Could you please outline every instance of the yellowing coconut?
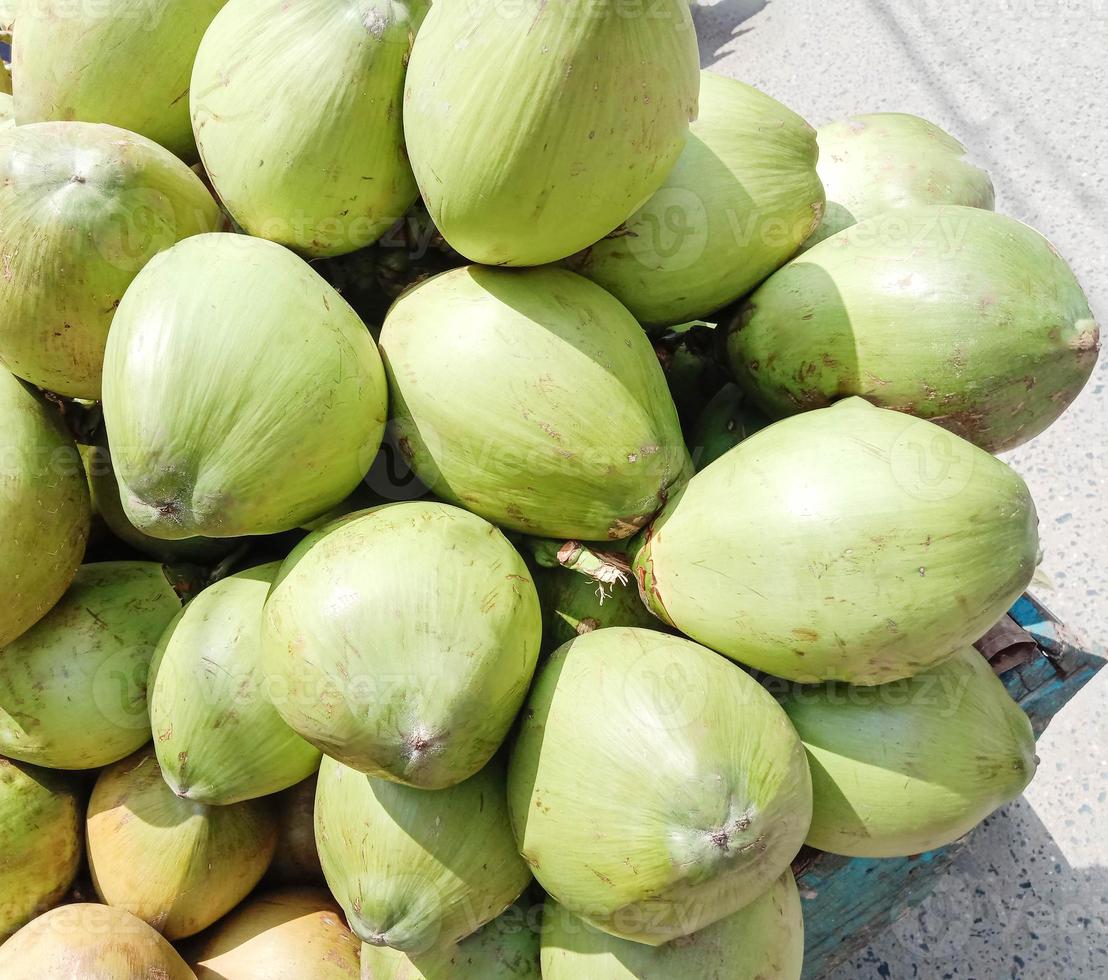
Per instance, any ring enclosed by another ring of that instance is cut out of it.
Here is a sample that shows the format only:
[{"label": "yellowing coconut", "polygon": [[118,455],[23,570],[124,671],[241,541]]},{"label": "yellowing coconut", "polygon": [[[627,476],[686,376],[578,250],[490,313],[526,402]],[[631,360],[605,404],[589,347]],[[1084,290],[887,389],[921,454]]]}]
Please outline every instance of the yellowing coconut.
[{"label": "yellowing coconut", "polygon": [[626,219],[659,188],[681,153],[691,120],[696,118],[699,80],[697,43],[686,0],[660,0],[643,9],[622,10],[618,4],[552,0],[530,0],[515,4],[446,2],[433,5],[420,31],[409,66],[404,108],[405,133],[415,175],[430,215],[449,243],[469,259],[488,265],[536,265],[560,259],[594,243]]},{"label": "yellowing coconut", "polygon": [[82,852],[81,814],[77,787],[69,776],[0,758],[0,893],[0,964],[0,976],[9,978],[8,966],[14,967],[14,960],[6,957],[6,939],[65,895],[77,872]]},{"label": "yellowing coconut", "polygon": [[691,468],[677,417],[659,363],[642,329],[619,302],[589,280],[562,269],[505,270],[469,266],[433,277],[401,296],[388,315],[380,339],[388,377],[396,442],[419,478],[436,494],[505,527],[545,537],[596,540],[628,537],[650,520]]},{"label": "yellowing coconut", "polygon": [[317,770],[321,753],[291,730],[271,704],[262,650],[262,610],[280,563],[270,563],[232,575],[207,588],[189,603],[163,631],[151,669],[149,708],[155,748],[163,778],[178,796],[205,804],[224,805],[267,796],[297,784]]},{"label": "yellowing coconut", "polygon": [[90,980],[136,978],[163,980],[196,980],[195,975],[169,942],[147,924],[124,910],[96,904],[80,903],[56,908],[37,918],[0,947],[0,974],[7,980]]},{"label": "yellowing coconut", "polygon": [[811,126],[781,103],[741,82],[706,71],[701,73],[700,111],[683,152],[661,187],[646,204],[606,237],[566,262],[570,267],[610,290],[643,324],[664,325],[679,324],[710,315],[743,295],[791,258],[821,220],[825,193],[816,171],[816,135]]},{"label": "yellowing coconut", "polygon": [[508,798],[516,841],[542,887],[561,904],[607,933],[655,947],[705,928],[752,903],[786,871],[807,834],[811,811],[811,785],[803,749],[784,712],[767,692],[744,671],[690,640],[636,628],[608,628],[585,634],[559,648],[542,669],[523,714],[509,769]]},{"label": "yellowing coconut", "polygon": [[202,160],[223,204],[245,230],[314,257],[342,254],[372,244],[402,216],[419,195],[404,147],[401,115],[405,71],[412,44],[430,0],[303,0],[292,5],[284,0],[231,0],[216,17],[201,43],[192,78],[191,113]]},{"label": "yellowing coconut", "polygon": [[215,808],[178,797],[164,782],[151,746],[103,770],[94,787],[88,809],[87,840],[89,866],[97,894],[104,903],[130,911],[173,941],[193,935],[212,924],[240,902],[261,879],[273,855],[278,830],[270,803],[258,800]]},{"label": "yellowing coconut", "polygon": [[299,257],[277,244],[241,235],[213,234],[191,237],[158,256],[139,273],[116,313],[106,351],[103,407],[113,461],[126,515],[144,533],[169,539],[273,533],[294,528],[338,504],[362,480],[380,444],[386,413],[386,385],[379,355],[365,327],[341,297]]},{"label": "yellowing coconut", "polygon": [[217,231],[223,221],[217,204],[196,175],[186,165],[153,141],[115,127],[79,122],[51,122],[0,130],[0,251],[4,256],[4,273],[0,278],[0,358],[13,373],[39,386],[73,398],[99,399],[105,343],[115,310],[135,275],[153,256],[188,236]]},{"label": "yellowing coconut", "polygon": [[0,754],[50,768],[75,770],[100,768],[128,756],[151,739],[147,707],[148,670],[163,631],[182,607],[162,565],[144,562],[107,562],[82,565],[67,593],[41,621],[0,652]]},{"label": "yellowing coconut", "polygon": [[813,782],[813,819],[807,842],[820,850],[851,856],[878,858],[917,854],[947,845],[966,833],[996,809],[1012,800],[1029,784],[1036,770],[1035,741],[1030,722],[978,651],[966,646],[938,665],[907,680],[869,688],[834,685],[792,688],[782,703],[807,749]]},{"label": "yellowing coconut", "polygon": [[960,205],[993,210],[995,199],[991,177],[968,159],[965,146],[934,123],[913,115],[901,113],[876,113],[854,116],[820,126],[817,135],[819,147],[818,173],[827,193],[827,208],[820,226],[806,244],[810,246],[850,226],[891,209],[915,205]]},{"label": "yellowing coconut", "polygon": [[848,395],[859,395],[880,406],[926,418],[994,453],[1016,447],[1051,425],[1081,391],[1097,361],[1100,333],[1083,291],[1066,262],[1046,239],[1017,220],[972,207],[914,206],[893,210],[861,222],[812,248],[768,279],[735,315],[726,338],[728,359],[737,381],[759,408],[774,418],[820,408]]},{"label": "yellowing coconut", "polygon": [[22,5],[13,48],[17,123],[22,124],[50,120],[76,120],[111,124],[148,137],[184,159],[193,160],[196,152],[189,117],[188,95],[193,61],[205,30],[226,0],[112,0],[111,5],[73,4],[65,0],[37,0]]},{"label": "yellowing coconut", "polygon": [[502,764],[495,761],[467,781],[433,793],[362,774],[325,756],[319,773],[315,819],[317,844],[328,885],[344,911],[352,929],[365,942],[417,955],[462,940],[510,907],[532,878],[526,864],[518,855],[508,818]]},{"label": "yellowing coconut", "polygon": [[0,366],[0,529],[0,649],[10,643],[37,622],[65,592],[81,561],[89,532],[91,519],[88,487],[78,452],[54,408]]},{"label": "yellowing coconut", "polygon": [[244,903],[189,945],[187,956],[199,980],[359,980],[361,975],[359,961],[360,941],[345,927],[339,907],[324,888],[297,888],[262,892]]},{"label": "yellowing coconut", "polygon": [[641,538],[634,569],[644,596],[656,614],[694,639],[742,663],[805,684],[831,679],[872,686],[927,670],[985,633],[1030,583],[1039,557],[1036,511],[1025,482],[1003,462],[937,426],[854,398],[774,424],[750,437],[696,475]]},{"label": "yellowing coconut", "polygon": [[543,922],[541,959],[543,980],[660,980],[664,978],[706,980],[800,980],[804,950],[804,927],[800,897],[791,871],[786,871],[768,890],[743,909],[702,930],[656,948],[620,939],[594,928],[551,899],[547,900]]}]

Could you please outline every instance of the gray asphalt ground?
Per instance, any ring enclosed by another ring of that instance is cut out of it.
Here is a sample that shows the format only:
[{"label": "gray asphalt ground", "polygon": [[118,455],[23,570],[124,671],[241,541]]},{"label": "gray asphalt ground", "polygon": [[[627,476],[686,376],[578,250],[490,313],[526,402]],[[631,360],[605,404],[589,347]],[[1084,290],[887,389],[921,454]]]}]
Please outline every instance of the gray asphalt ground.
[{"label": "gray asphalt ground", "polygon": [[[704,66],[754,84],[805,116],[814,125],[860,112],[905,111],[929,118],[962,140],[995,180],[998,209],[1028,223],[1047,236],[1070,262],[1087,291],[1099,323],[1108,324],[1108,0],[698,0],[693,6]],[[1058,715],[1040,743],[1041,769],[1025,796],[982,826],[933,897],[834,973],[834,980],[850,978],[1107,978],[1108,966],[1108,678],[1107,669]],[[1108,635],[1108,364],[1105,354],[1085,392],[1053,429],[1007,456],[1031,486],[1038,505],[1050,588],[1039,588],[1039,597],[1064,620],[1104,643]]]}]

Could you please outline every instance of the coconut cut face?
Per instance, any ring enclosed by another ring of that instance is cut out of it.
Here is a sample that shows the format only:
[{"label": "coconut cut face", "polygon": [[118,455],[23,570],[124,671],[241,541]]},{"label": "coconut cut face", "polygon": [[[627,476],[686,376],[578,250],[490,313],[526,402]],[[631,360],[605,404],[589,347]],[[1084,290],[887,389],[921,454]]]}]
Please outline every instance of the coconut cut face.
[{"label": "coconut cut face", "polygon": [[0,301],[6,313],[0,325],[0,358],[13,373],[43,388],[74,398],[99,399],[106,338],[117,306],[135,275],[153,256],[188,236],[219,230],[223,219],[217,204],[196,175],[185,164],[151,140],[116,127],[79,122],[50,122],[0,129],[0,209],[6,217],[0,230],[0,248],[6,257],[4,274],[0,279]]},{"label": "coconut cut face", "polygon": [[128,909],[172,941],[192,936],[214,923],[246,897],[262,877],[272,857],[277,839],[277,823],[270,801],[253,800],[228,806],[206,806],[177,796],[163,779],[152,747],[148,747],[100,772],[90,800],[86,828],[89,866],[96,892],[103,902]]},{"label": "coconut cut face", "polygon": [[856,116],[826,124],[817,131],[819,150],[818,172],[827,193],[827,208],[822,223],[806,244],[811,246],[850,226],[891,209],[916,205],[958,205],[992,210],[996,200],[990,175],[967,158],[967,148],[938,126],[920,117],[903,113],[876,113]]},{"label": "coconut cut face", "polygon": [[820,408],[848,395],[859,395],[879,406],[928,419],[993,453],[1009,450],[1036,436],[1057,419],[1083,388],[1098,360],[1099,330],[1084,294],[1067,263],[1044,237],[1019,221],[976,208],[945,205],[901,208],[870,218],[820,243],[770,277],[736,313],[727,331],[727,355],[736,379],[761,409],[776,418]]},{"label": "coconut cut face", "polygon": [[108,8],[69,5],[63,0],[48,0],[23,6],[19,13],[19,41],[13,45],[13,69],[17,123],[21,125],[42,121],[71,119],[109,124],[137,133],[163,146],[178,157],[191,162],[197,157],[189,115],[188,98],[193,61],[206,28],[227,0],[115,0]]},{"label": "coconut cut face", "polygon": [[413,288],[395,303],[385,322],[380,341],[388,375],[395,438],[416,474],[437,496],[460,505],[501,526],[541,536],[595,541],[628,537],[648,522],[687,474],[689,463],[677,416],[655,353],[638,323],[612,295],[582,277],[562,269],[499,270],[472,266],[446,272]]},{"label": "coconut cut face", "polygon": [[572,0],[551,0],[505,7],[492,4],[434,3],[418,35],[408,71],[404,105],[405,136],[415,175],[432,219],[452,246],[472,261],[490,265],[532,266],[559,260],[599,240],[633,213],[662,184],[684,146],[690,121],[696,118],[700,60],[687,0],[666,0],[625,16],[604,3],[583,5]]},{"label": "coconut cut face", "polygon": [[446,789],[430,792],[362,774],[325,756],[319,773],[315,814],[317,844],[327,884],[344,911],[351,928],[364,942],[417,955],[463,940],[506,910],[532,880],[529,869],[517,852],[508,817],[502,763],[496,760],[471,779]]},{"label": "coconut cut face", "polygon": [[655,977],[701,978],[715,980],[773,977],[782,980],[800,980],[804,949],[804,924],[800,898],[792,871],[787,871],[757,899],[739,911],[694,934],[656,948],[614,937],[593,927],[551,899],[547,900],[543,919],[541,963],[543,980],[644,980]]},{"label": "coconut cut face", "polygon": [[89,903],[78,903],[55,908],[36,918],[0,948],[0,971],[7,980],[71,980],[75,977],[109,977],[148,976],[166,980],[196,980],[195,976],[170,943],[152,927],[124,909]]},{"label": "coconut cut face", "polygon": [[[75,781],[63,774],[0,758],[0,837],[4,842],[4,859],[0,866],[0,945],[10,936],[61,898],[76,874],[83,849],[79,792]],[[9,977],[8,967],[14,968],[16,961],[9,953],[5,943],[0,953],[0,972]]]},{"label": "coconut cut face", "polygon": [[349,305],[299,257],[277,244],[241,235],[215,234],[192,237],[155,258],[136,278],[116,313],[107,347],[104,386],[104,415],[123,507],[132,523],[148,535],[170,539],[267,534],[294,528],[338,504],[361,482],[381,442],[386,412],[386,382],[374,341]]},{"label": "coconut cut face", "polygon": [[182,607],[162,565],[146,562],[107,562],[82,565],[65,595],[45,617],[0,653],[0,754],[50,768],[77,770],[96,769],[130,755],[150,739],[147,699],[148,670],[163,631]]},{"label": "coconut cut face", "polygon": [[700,110],[683,152],[663,184],[637,212],[606,237],[566,261],[569,266],[614,293],[644,325],[680,324],[710,315],[739,298],[790,259],[822,218],[825,191],[816,173],[816,131],[787,107],[744,83],[705,71],[701,73]]},{"label": "coconut cut face", "polygon": [[273,706],[262,654],[262,609],[280,563],[270,563],[229,576],[200,592],[163,631],[151,670],[149,704],[155,749],[163,777],[178,796],[205,804],[226,805],[271,795],[301,782],[317,770],[321,753],[290,729]]},{"label": "coconut cut face", "polygon": [[848,398],[829,409],[807,413],[758,432],[700,472],[644,535],[633,567],[653,611],[694,639],[746,665],[804,684],[836,679],[869,686],[925,671],[985,633],[1029,584],[1038,560],[1037,515],[1023,479],[1000,460],[930,423]]},{"label": "coconut cut face", "polygon": [[811,785],[803,750],[786,716],[768,693],[741,669],[691,641],[643,629],[613,628],[591,632],[559,648],[542,670],[525,710],[509,773],[509,804],[519,848],[547,893],[576,914],[609,934],[653,946],[696,932],[751,903],[782,875],[803,842],[811,816]]},{"label": "coconut cut face", "polygon": [[530,686],[541,639],[540,605],[527,566],[502,533],[481,518],[449,505],[431,502],[409,502],[358,512],[311,535],[286,559],[265,606],[263,633],[266,677],[273,683],[272,700],[290,727],[327,754],[362,772],[426,789],[440,789],[464,781],[484,767],[506,737]]},{"label": "coconut cut face", "polygon": [[55,410],[12,375],[0,367],[0,457],[3,461],[3,478],[0,485],[0,563],[0,648],[9,644],[38,621],[64,593],[82,560],[91,521],[88,486],[77,451]]},{"label": "coconut cut face", "polygon": [[411,46],[430,0],[401,3],[385,0],[311,0],[290,5],[282,0],[231,0],[214,20],[197,54],[190,95],[193,125],[204,166],[226,208],[247,231],[315,257],[339,255],[370,245],[404,215],[419,196],[404,147],[402,120],[404,77]]},{"label": "coconut cut face", "polygon": [[1035,739],[1028,717],[1009,695],[984,657],[968,646],[931,670],[893,684],[864,689],[830,686],[794,688],[782,703],[806,747],[812,772],[814,805],[808,844],[823,851],[851,856],[879,858],[917,854],[950,844],[1021,793],[1030,782],[1036,770]]}]

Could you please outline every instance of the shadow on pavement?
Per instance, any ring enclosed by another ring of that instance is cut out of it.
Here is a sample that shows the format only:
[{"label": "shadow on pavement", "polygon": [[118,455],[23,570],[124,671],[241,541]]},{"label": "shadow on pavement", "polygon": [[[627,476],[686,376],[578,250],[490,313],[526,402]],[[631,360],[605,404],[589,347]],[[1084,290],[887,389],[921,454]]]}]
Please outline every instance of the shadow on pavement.
[{"label": "shadow on pavement", "polygon": [[707,67],[716,61],[722,52],[733,39],[752,30],[751,26],[743,26],[745,22],[766,8],[770,0],[719,0],[712,4],[707,0],[692,3],[691,11],[700,44],[701,67]]}]

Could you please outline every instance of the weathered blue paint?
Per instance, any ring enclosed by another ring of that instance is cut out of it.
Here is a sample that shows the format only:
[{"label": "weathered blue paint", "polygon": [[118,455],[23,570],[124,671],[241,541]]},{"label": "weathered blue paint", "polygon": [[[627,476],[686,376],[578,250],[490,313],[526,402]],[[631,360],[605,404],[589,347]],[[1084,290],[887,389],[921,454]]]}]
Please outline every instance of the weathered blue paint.
[{"label": "weathered blue paint", "polygon": [[[947,847],[910,858],[890,859],[853,859],[805,850],[794,865],[805,912],[805,980],[814,980],[872,940],[913,906],[920,904],[933,890],[940,876],[972,837],[967,836]],[[1105,665],[1104,651],[1063,625],[1037,600],[1026,594],[1015,605],[1009,614],[1036,639],[1040,654],[1031,662],[1014,668],[1001,675],[1008,690],[1029,716],[1037,736],[1044,731],[1052,717]]]}]

